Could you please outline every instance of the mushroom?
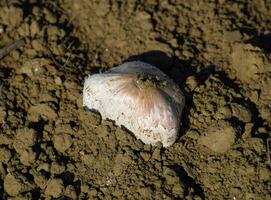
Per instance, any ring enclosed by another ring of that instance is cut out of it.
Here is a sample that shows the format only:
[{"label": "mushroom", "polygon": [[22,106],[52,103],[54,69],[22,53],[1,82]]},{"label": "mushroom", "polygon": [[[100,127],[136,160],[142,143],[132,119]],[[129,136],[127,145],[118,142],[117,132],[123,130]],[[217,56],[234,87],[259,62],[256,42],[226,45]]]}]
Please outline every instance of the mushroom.
[{"label": "mushroom", "polygon": [[185,100],[184,96],[179,87],[170,78],[157,68],[149,64],[138,61],[133,61],[122,64],[103,73],[91,75],[87,77],[84,83],[83,96],[83,105],[89,109],[99,112],[103,119],[109,119],[114,121],[117,126],[123,126],[130,131],[139,139],[145,143],[154,145],[161,142],[164,147],[169,147],[176,141],[181,123],[181,114],[184,106]]}]

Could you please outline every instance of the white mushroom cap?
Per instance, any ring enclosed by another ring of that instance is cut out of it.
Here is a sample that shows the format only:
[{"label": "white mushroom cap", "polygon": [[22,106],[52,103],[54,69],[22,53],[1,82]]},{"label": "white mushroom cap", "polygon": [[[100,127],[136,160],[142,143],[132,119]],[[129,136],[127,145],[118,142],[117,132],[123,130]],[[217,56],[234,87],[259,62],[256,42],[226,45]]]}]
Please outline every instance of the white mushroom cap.
[{"label": "white mushroom cap", "polygon": [[83,104],[90,109],[100,112],[103,119],[113,119],[118,126],[123,126],[135,134],[134,135],[145,143],[154,145],[158,142],[162,143],[165,148],[171,145],[175,142],[180,126],[181,113],[184,105],[184,96],[178,86],[161,71],[153,66],[146,63],[136,61],[125,63],[104,73],[91,75],[85,80],[83,94]]}]

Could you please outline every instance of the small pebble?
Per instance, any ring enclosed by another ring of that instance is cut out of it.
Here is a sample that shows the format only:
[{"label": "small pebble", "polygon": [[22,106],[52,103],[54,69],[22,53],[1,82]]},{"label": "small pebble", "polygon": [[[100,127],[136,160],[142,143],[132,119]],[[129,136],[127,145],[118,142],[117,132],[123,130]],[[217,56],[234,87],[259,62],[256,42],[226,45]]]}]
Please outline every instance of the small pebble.
[{"label": "small pebble", "polygon": [[55,79],[54,80],[56,85],[62,85],[62,81],[60,77],[55,77]]}]

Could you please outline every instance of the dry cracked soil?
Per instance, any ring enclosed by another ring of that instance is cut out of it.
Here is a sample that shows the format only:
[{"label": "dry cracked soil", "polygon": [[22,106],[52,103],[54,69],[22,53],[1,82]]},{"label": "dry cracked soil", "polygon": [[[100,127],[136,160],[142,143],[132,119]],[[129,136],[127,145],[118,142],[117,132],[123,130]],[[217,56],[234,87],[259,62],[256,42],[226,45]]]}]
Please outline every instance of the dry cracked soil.
[{"label": "dry cracked soil", "polygon": [[[0,0],[0,90],[0,199],[6,200],[49,199],[171,199],[201,200],[205,199],[254,200],[271,199],[271,163],[270,159],[271,107],[271,2],[267,0],[202,0],[75,0]],[[115,126],[113,121],[101,119],[99,114],[85,111],[82,105],[82,90],[84,79],[87,75],[104,71],[129,60],[139,60],[152,64],[165,72],[179,85],[185,94],[186,102],[182,118],[180,135],[176,143],[168,148],[146,145],[122,128]],[[11,51],[6,47],[15,47]]]}]

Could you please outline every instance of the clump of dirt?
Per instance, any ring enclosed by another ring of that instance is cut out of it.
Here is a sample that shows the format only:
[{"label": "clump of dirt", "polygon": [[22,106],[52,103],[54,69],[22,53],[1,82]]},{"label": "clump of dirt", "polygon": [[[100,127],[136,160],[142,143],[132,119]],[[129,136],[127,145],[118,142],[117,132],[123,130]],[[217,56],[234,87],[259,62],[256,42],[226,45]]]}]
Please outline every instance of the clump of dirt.
[{"label": "clump of dirt", "polygon": [[[0,2],[0,48],[5,47],[22,38],[26,41],[26,44],[12,51],[0,61],[0,199],[163,199],[271,199],[270,177],[271,173],[267,142],[270,138],[271,126],[271,102],[270,12],[271,4],[267,1],[184,1],[180,3],[176,1],[112,1],[108,0],[96,1],[62,1],[13,0]],[[180,137],[172,147],[168,148],[146,145],[122,128],[115,126],[114,122],[102,119],[98,113],[87,111],[82,107],[82,91],[83,81],[86,76],[120,64],[128,60],[140,60],[156,66],[162,70],[179,84],[186,96],[186,104],[182,117]]]}]

